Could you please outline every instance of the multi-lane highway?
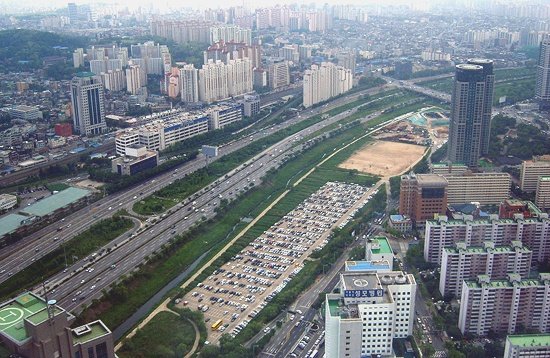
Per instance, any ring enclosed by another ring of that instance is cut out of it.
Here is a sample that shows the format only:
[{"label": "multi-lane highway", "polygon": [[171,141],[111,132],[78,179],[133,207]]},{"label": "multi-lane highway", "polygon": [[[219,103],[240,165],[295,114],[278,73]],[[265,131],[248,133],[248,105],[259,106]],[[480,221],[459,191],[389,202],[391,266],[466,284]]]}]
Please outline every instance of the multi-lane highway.
[{"label": "multi-lane highway", "polygon": [[[246,189],[250,182],[258,183],[267,170],[280,164],[282,157],[288,153],[300,150],[302,145],[291,149],[296,143],[298,138],[340,120],[351,113],[349,111],[318,123],[276,144],[255,157],[254,164],[238,172],[235,170],[228,174],[229,178],[220,179],[171,210],[167,216],[152,226],[141,228],[139,234],[133,237],[123,236],[107,246],[93,257],[77,262],[74,266],[50,279],[48,286],[51,291],[50,296],[59,300],[66,308],[79,310],[80,306],[101,295],[101,291],[122,276],[130,272],[142,262],[153,252],[158,250],[171,238],[177,234],[184,231],[204,216],[208,218],[214,215],[213,209],[218,203],[219,196],[230,198],[235,196],[238,191]],[[105,199],[66,218],[63,230],[52,232],[33,246],[39,248],[41,254],[56,248],[59,242],[68,238],[83,230],[82,226],[109,216],[120,207],[130,207],[136,201],[174,180],[202,166],[204,161],[200,159],[185,165],[176,172],[166,174],[121,194],[116,195],[117,205]],[[268,128],[250,138],[246,138],[232,143],[222,148],[222,153],[227,153],[247,144],[252,140],[257,140],[296,122],[300,118],[295,118],[281,125]],[[11,264],[14,271],[28,264],[37,253],[23,250],[2,260],[2,268]],[[348,100],[352,100],[365,93],[358,93]],[[334,107],[334,105],[321,108],[326,111]],[[317,111],[310,111],[312,116]],[[85,213],[85,218],[80,217]]]},{"label": "multi-lane highway", "polygon": [[[8,246],[0,250],[0,283],[4,281],[17,272],[25,268],[35,260],[56,249],[60,242],[67,241],[99,221],[109,217],[119,209],[132,207],[134,203],[166,186],[171,182],[199,169],[206,165],[206,160],[202,155],[195,159],[180,166],[177,171],[162,174],[140,185],[131,188],[125,191],[108,196],[64,218],[64,220],[50,225],[14,244]],[[311,116],[328,111],[338,106],[354,101],[362,95],[381,90],[377,88],[360,92],[337,100],[327,106],[309,111],[293,118],[281,124],[268,127],[248,137],[233,141],[220,147],[219,156],[208,161],[216,160],[223,156],[231,153],[249,144],[253,141],[260,140],[265,137]],[[340,120],[342,117],[335,117],[334,120]],[[334,121],[323,121],[329,124]],[[318,128],[325,126],[321,124]]]}]

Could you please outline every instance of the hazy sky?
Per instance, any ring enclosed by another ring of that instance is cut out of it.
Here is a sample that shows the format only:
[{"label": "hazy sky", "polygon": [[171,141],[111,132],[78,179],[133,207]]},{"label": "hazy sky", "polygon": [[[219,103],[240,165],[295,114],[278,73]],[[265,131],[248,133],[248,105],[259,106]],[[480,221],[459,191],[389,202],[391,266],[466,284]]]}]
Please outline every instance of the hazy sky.
[{"label": "hazy sky", "polygon": [[[213,8],[235,6],[244,4],[250,7],[272,6],[276,4],[294,3],[301,4],[307,4],[316,3],[318,7],[326,3],[331,4],[354,4],[358,5],[371,4],[390,4],[395,5],[399,4],[414,3],[418,4],[419,1],[407,0],[393,0],[389,2],[386,0],[349,0],[341,1],[337,0],[317,1],[280,0],[275,3],[268,0],[220,0],[160,0],[156,1],[146,0],[106,0],[100,1],[68,0],[23,0],[0,0],[0,9],[14,11],[45,10],[56,9],[66,7],[68,2],[74,2],[79,5],[86,4],[100,3],[105,4],[117,4],[121,6],[128,6],[129,8],[148,7],[152,6],[157,9],[174,9],[186,7],[199,8]],[[422,0],[420,2],[427,2]]]}]

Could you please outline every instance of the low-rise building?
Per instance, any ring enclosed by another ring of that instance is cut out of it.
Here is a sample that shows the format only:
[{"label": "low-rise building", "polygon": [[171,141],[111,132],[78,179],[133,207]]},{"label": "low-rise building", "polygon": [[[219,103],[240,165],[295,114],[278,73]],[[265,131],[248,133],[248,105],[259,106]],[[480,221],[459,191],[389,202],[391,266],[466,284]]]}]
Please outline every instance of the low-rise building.
[{"label": "low-rise building", "polygon": [[139,118],[147,123],[138,127],[122,130],[117,133],[115,139],[115,147],[118,155],[124,155],[126,147],[136,144],[141,144],[146,146],[148,150],[161,151],[174,144],[184,141],[184,140],[209,131],[219,129],[236,122],[242,120],[243,105],[239,104],[224,102],[210,107],[204,111],[190,112],[182,110],[170,110]]},{"label": "low-rise building", "polygon": [[135,144],[125,148],[125,155],[122,157],[116,158],[112,160],[112,172],[121,175],[133,175],[140,172],[157,166],[158,162],[158,152],[147,150],[146,146],[137,144]]},{"label": "low-rise building", "polygon": [[488,275],[480,275],[476,281],[463,281],[463,285],[460,304],[459,321],[459,328],[463,334],[471,334],[479,336],[484,336],[491,332],[498,334],[506,333],[512,334],[520,329],[534,330],[544,333],[550,332],[550,273],[539,274],[539,279],[523,279],[517,274],[509,274],[507,280],[491,280]]},{"label": "low-rise building", "polygon": [[493,280],[506,278],[507,274],[514,273],[518,274],[523,278],[527,278],[529,275],[532,257],[532,251],[522,245],[521,241],[512,241],[510,245],[506,246],[495,246],[493,242],[485,242],[483,246],[468,246],[463,242],[456,243],[455,247],[448,247],[444,248],[442,257],[439,289],[442,296],[449,295],[460,297],[462,288],[462,281],[467,280],[474,280],[480,275],[487,275]]},{"label": "low-rise building", "polygon": [[246,95],[244,96],[243,107],[243,113],[245,117],[252,117],[256,115],[260,112],[260,97],[256,95]]},{"label": "low-rise building", "polygon": [[365,247],[365,257],[366,261],[386,261],[390,263],[390,269],[393,269],[393,260],[394,254],[388,239],[383,236],[378,236],[371,239],[367,239]]},{"label": "low-rise building", "polygon": [[524,335],[508,335],[506,338],[504,356],[504,358],[550,358],[550,334],[526,334]]},{"label": "low-rise building", "polygon": [[394,229],[402,233],[406,233],[411,231],[412,229],[412,221],[409,216],[405,215],[399,215],[395,214],[397,215],[390,215],[389,220],[389,226]]},{"label": "low-rise building", "polygon": [[43,115],[39,108],[35,106],[19,105],[15,105],[9,109],[9,114],[14,118],[26,120],[33,120],[42,119]]},{"label": "low-rise building", "polygon": [[340,294],[327,294],[325,302],[325,333],[325,353],[327,358],[378,356],[392,356],[392,344],[394,338],[406,338],[412,334],[416,289],[416,283],[413,276],[399,271],[390,272],[347,272],[340,274],[339,286]]},{"label": "low-rise building", "polygon": [[17,198],[15,195],[7,194],[0,194],[0,212],[2,212],[10,209],[16,206],[17,204]]}]

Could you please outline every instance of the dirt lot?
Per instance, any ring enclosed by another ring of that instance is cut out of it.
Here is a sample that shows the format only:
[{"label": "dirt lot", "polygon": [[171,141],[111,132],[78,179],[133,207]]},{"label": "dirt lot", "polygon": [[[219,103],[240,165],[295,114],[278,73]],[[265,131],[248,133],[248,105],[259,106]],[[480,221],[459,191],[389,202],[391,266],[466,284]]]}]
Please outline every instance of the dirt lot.
[{"label": "dirt lot", "polygon": [[356,169],[362,172],[373,174],[383,177],[388,177],[398,175],[408,170],[409,167],[414,165],[420,159],[425,150],[425,147],[417,145],[385,141],[377,141],[372,144],[368,144],[356,152],[349,158],[338,166],[342,168],[349,169]]}]

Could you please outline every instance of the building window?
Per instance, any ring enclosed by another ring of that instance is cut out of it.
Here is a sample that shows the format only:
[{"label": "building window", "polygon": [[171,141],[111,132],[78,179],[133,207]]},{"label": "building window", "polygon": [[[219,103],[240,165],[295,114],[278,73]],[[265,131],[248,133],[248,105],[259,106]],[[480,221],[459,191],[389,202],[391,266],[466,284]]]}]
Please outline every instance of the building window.
[{"label": "building window", "polygon": [[88,357],[91,358],[95,358],[95,354],[94,347],[88,347]]},{"label": "building window", "polygon": [[76,351],[74,354],[74,358],[81,358],[81,354],[80,351]]},{"label": "building window", "polygon": [[96,345],[96,350],[97,358],[108,358],[108,355],[106,342],[99,343],[101,344]]}]

